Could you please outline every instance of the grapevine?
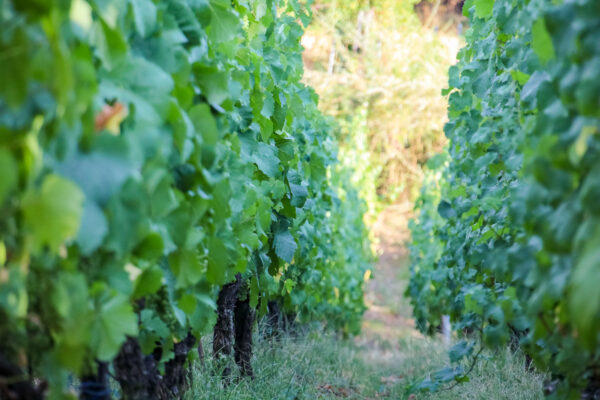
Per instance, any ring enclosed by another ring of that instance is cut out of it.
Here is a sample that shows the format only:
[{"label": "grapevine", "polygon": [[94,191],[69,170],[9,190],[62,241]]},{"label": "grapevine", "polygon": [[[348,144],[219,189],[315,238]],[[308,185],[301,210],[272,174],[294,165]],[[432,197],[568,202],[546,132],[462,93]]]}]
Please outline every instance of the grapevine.
[{"label": "grapevine", "polygon": [[[546,1],[469,0],[463,10],[470,17],[471,28],[466,32],[467,46],[460,51],[458,64],[449,70],[449,121],[444,130],[450,141],[448,148],[449,161],[431,166],[430,175],[438,174],[439,179],[429,181],[420,200],[420,216],[413,222],[412,279],[407,293],[411,296],[420,329],[431,332],[442,314],[450,314],[458,330],[468,332],[483,326],[480,338],[487,346],[498,347],[516,340],[541,371],[548,370],[559,383],[553,398],[572,398],[582,392],[595,393],[600,351],[600,298],[595,282],[599,281],[600,240],[597,203],[592,200],[598,193],[600,109],[599,63],[600,3],[591,0],[554,2]],[[451,353],[453,362],[472,355],[474,345],[461,341]],[[464,372],[457,368],[454,373],[444,375],[442,381],[465,380]]]},{"label": "grapevine", "polygon": [[[305,321],[327,321],[333,328],[356,333],[363,310],[362,281],[372,259],[362,219],[364,205],[349,182],[349,173],[337,165],[336,144],[329,125],[317,110],[317,95],[302,83],[301,34],[311,15],[297,0],[167,0],[86,0],[2,1],[0,6],[0,121],[0,288],[0,360],[23,372],[17,379],[52,398],[72,398],[71,378],[96,369],[97,362],[111,363],[126,342],[135,354],[135,337],[147,355],[157,343],[164,343],[162,361],[169,360],[168,348],[193,334],[198,338],[214,327],[217,292],[240,272],[249,283],[249,304],[264,314],[269,300],[278,300]],[[0,379],[0,393],[11,392],[15,386]]]}]

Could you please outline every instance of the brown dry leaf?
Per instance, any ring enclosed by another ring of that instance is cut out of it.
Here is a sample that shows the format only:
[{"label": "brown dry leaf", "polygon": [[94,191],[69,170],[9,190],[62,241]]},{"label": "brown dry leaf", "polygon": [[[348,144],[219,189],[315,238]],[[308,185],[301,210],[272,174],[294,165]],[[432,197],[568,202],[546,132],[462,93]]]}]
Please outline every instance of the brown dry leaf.
[{"label": "brown dry leaf", "polygon": [[330,384],[323,384],[318,386],[318,390],[325,393],[332,394],[338,397],[346,398],[353,394],[354,391],[351,389],[343,387],[334,386]]},{"label": "brown dry leaf", "polygon": [[128,113],[126,108],[123,103],[116,102],[112,105],[106,104],[100,112],[96,115],[94,127],[97,132],[101,131],[105,129],[112,133],[116,135],[120,133],[119,125],[126,117]]}]

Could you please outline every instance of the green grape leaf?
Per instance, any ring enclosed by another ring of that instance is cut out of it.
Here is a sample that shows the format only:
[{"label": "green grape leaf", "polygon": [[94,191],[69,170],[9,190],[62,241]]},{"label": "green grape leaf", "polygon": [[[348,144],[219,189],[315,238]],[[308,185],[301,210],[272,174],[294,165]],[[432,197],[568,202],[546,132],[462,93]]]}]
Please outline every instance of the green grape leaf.
[{"label": "green grape leaf", "polygon": [[155,232],[151,232],[144,238],[140,244],[135,248],[134,253],[137,256],[146,260],[152,261],[160,258],[165,250],[165,243],[161,234]]},{"label": "green grape leaf", "polygon": [[179,299],[177,303],[179,308],[187,315],[190,316],[194,313],[195,310],[197,305],[197,302],[196,297],[190,294],[183,294]]},{"label": "green grape leaf", "polygon": [[288,231],[280,231],[275,233],[274,240],[274,247],[276,255],[283,260],[289,263],[291,263],[297,248],[297,245],[292,234]]},{"label": "green grape leaf", "polygon": [[455,210],[453,209],[451,204],[447,201],[444,200],[439,203],[438,207],[438,211],[439,215],[446,219],[454,218],[457,215]]},{"label": "green grape leaf", "polygon": [[272,117],[274,112],[274,100],[272,94],[268,92],[265,92],[263,100],[263,105],[260,114],[267,119]]},{"label": "green grape leaf", "polygon": [[478,17],[480,18],[484,18],[485,19],[493,15],[494,0],[475,0],[475,11]]},{"label": "green grape leaf", "polygon": [[284,282],[284,287],[285,291],[289,294],[293,291],[292,290],[296,284],[292,279],[286,279]]},{"label": "green grape leaf", "polygon": [[260,201],[258,207],[256,214],[256,223],[257,233],[260,235],[266,236],[269,228],[271,224],[271,209],[272,205],[265,201]]},{"label": "green grape leaf", "polygon": [[0,241],[0,267],[4,266],[6,262],[6,258],[7,256],[6,251],[6,247],[3,241]]},{"label": "green grape leaf", "polygon": [[229,98],[229,90],[228,86],[229,78],[228,74],[224,71],[222,71],[215,67],[198,64],[193,67],[195,76],[198,82],[198,83],[209,103],[219,105]]},{"label": "green grape leaf", "polygon": [[39,248],[47,244],[54,252],[66,241],[75,237],[79,229],[83,212],[84,195],[78,186],[68,180],[52,173],[44,178],[41,188],[37,190],[29,190],[23,198],[22,207],[26,226],[30,232],[35,247]]},{"label": "green grape leaf", "polygon": [[110,154],[109,149],[98,150],[90,154],[76,154],[56,166],[57,171],[63,176],[75,182],[84,192],[86,199],[93,200],[98,206],[103,207],[120,188],[127,178],[136,173],[134,166],[123,154],[119,154],[116,148],[125,145],[120,139],[115,138],[115,141],[109,145],[115,147],[114,153]]},{"label": "green grape leaf", "polygon": [[206,276],[209,282],[217,284],[225,284],[227,277],[227,269],[231,267],[231,261],[228,254],[228,251],[223,241],[217,237],[210,237],[208,245],[208,262]]},{"label": "green grape leaf", "polygon": [[200,261],[198,251],[194,249],[187,249],[183,248],[171,253],[168,258],[170,267],[176,277],[177,287],[186,287],[195,284],[201,280],[206,272],[206,269]]},{"label": "green grape leaf", "polygon": [[102,361],[110,361],[118,352],[127,335],[135,337],[138,333],[138,328],[137,317],[127,299],[120,296],[116,296],[111,298],[100,306],[97,312],[92,332],[91,343],[94,345],[96,357]]},{"label": "green grape leaf", "polygon": [[555,54],[553,45],[552,40],[547,30],[544,18],[540,18],[533,24],[532,29],[532,42],[531,44],[532,48],[541,61],[545,63],[550,60],[555,58]]},{"label": "green grape leaf", "polygon": [[600,292],[597,287],[600,280],[600,233],[600,229],[596,229],[596,236],[591,238],[575,265],[569,289],[569,308],[574,322],[584,342],[591,348],[596,345],[598,322],[598,315],[600,311]]},{"label": "green grape leaf", "polygon": [[463,359],[463,358],[471,355],[473,350],[473,343],[470,343],[464,340],[462,340],[452,346],[452,347],[449,351],[449,357],[451,362],[454,363]]},{"label": "green grape leaf", "polygon": [[252,250],[258,248],[260,244],[259,239],[257,235],[255,225],[251,222],[253,221],[249,221],[245,223],[240,225],[236,230],[236,236],[240,242],[244,245],[248,246],[248,248]]},{"label": "green grape leaf", "polygon": [[0,205],[2,205],[7,195],[16,187],[18,178],[18,167],[15,161],[10,152],[5,149],[0,148],[0,171],[2,171],[2,179],[0,179]]},{"label": "green grape leaf", "polygon": [[199,132],[202,136],[204,143],[211,145],[215,145],[219,138],[219,134],[216,122],[211,112],[210,107],[206,104],[198,104],[189,111],[189,116],[197,132]]},{"label": "green grape leaf", "polygon": [[185,36],[190,45],[194,45],[198,44],[202,35],[202,28],[196,16],[185,1],[181,0],[175,0],[167,2],[169,12],[175,19],[179,27]]},{"label": "green grape leaf", "polygon": [[464,374],[463,368],[460,365],[455,367],[446,367],[435,372],[433,376],[435,380],[442,382],[449,382],[454,380]]},{"label": "green grape leaf", "polygon": [[128,45],[121,32],[117,29],[111,28],[104,20],[100,19],[95,25],[95,27],[92,32],[92,43],[94,44],[95,52],[98,57],[102,62],[107,71],[113,69],[117,64],[125,59],[128,49]]},{"label": "green grape leaf", "polygon": [[250,307],[254,308],[257,307],[259,298],[259,291],[258,281],[255,276],[252,276],[251,280],[250,281],[250,296],[249,300],[250,304]]},{"label": "green grape leaf", "polygon": [[147,37],[155,29],[157,20],[157,8],[151,0],[129,0],[133,11],[135,25],[138,32],[142,37]]},{"label": "green grape leaf", "polygon": [[79,228],[76,241],[84,255],[89,255],[100,246],[104,238],[108,232],[108,223],[101,208],[94,202],[88,199],[86,199],[84,203],[83,211],[80,228]]},{"label": "green grape leaf", "polygon": [[158,267],[150,267],[143,270],[141,274],[137,277],[134,283],[134,291],[132,297],[133,300],[139,299],[150,294],[156,293],[159,290],[163,283],[163,274],[162,270]]},{"label": "green grape leaf", "polygon": [[518,70],[511,70],[510,72],[513,79],[517,81],[520,85],[525,85],[529,79],[530,75]]},{"label": "green grape leaf", "polygon": [[276,177],[280,173],[279,168],[279,163],[280,161],[277,155],[277,148],[271,145],[262,142],[258,142],[256,152],[253,156],[253,160],[261,171],[266,175],[272,178]]},{"label": "green grape leaf", "polygon": [[156,314],[154,310],[148,309],[143,309],[140,314],[140,318],[142,326],[146,329],[153,331],[157,333],[159,337],[163,338],[167,338],[170,332],[168,327]]},{"label": "green grape leaf", "polygon": [[224,42],[234,39],[239,28],[240,20],[233,12],[231,4],[228,0],[209,0],[209,5],[211,12],[211,19],[209,31],[208,33],[210,38],[217,43]]},{"label": "green grape leaf", "polygon": [[302,180],[300,175],[297,171],[293,170],[289,170],[287,176],[291,192],[293,196],[291,204],[296,207],[303,207],[309,195],[308,189],[307,185],[302,183]]}]

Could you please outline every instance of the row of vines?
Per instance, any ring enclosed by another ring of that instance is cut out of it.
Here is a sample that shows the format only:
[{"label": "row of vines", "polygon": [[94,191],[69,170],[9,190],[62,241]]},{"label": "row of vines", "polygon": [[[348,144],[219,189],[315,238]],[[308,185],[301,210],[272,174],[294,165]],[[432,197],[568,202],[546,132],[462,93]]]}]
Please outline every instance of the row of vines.
[{"label": "row of vines", "polygon": [[[551,379],[546,392],[554,398],[596,398],[600,393],[600,98],[600,2],[593,0],[466,0],[464,10],[472,26],[466,33],[467,46],[460,51],[458,64],[449,70],[449,121],[444,130],[450,141],[447,154],[430,159],[430,170],[418,206],[421,212],[412,225],[413,238],[410,294],[420,330],[434,332],[442,314],[450,314],[457,331],[478,336],[482,344],[494,347],[519,344],[540,371],[549,371]],[[468,380],[463,362],[440,371],[421,386],[433,390],[451,382]],[[477,343],[467,336],[450,351],[450,360],[455,361],[480,355]]]},{"label": "row of vines", "polygon": [[356,333],[363,310],[362,285],[372,258],[362,218],[365,206],[350,183],[351,172],[337,164],[337,146],[327,122],[317,110],[315,93],[300,82],[303,73],[300,38],[310,16],[298,0],[13,0],[0,1],[0,375],[0,397],[8,399],[67,398],[105,399],[109,397],[108,375],[116,377],[125,398],[154,399],[180,397],[192,362],[199,357],[197,340],[214,329],[213,349],[217,357],[227,359],[233,352],[243,374],[252,375],[250,361],[252,330],[257,315],[288,315],[301,322],[320,321],[346,333]]}]

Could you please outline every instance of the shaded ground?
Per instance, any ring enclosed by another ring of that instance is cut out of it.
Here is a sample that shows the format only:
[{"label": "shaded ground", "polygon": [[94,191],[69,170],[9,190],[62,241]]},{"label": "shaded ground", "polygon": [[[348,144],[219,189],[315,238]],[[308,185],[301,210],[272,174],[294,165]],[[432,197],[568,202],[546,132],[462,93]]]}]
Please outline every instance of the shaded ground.
[{"label": "shaded ground", "polygon": [[415,329],[408,300],[403,297],[408,277],[408,254],[405,244],[408,239],[406,222],[410,209],[406,207],[398,206],[389,208],[382,212],[374,228],[378,243],[377,244],[379,259],[371,279],[368,283],[365,295],[365,301],[368,309],[364,316],[363,333],[358,340],[376,345],[382,341],[394,341],[401,337],[413,336],[421,337]]},{"label": "shaded ground", "polygon": [[[424,364],[429,364],[431,358],[442,361],[445,349],[440,341],[426,338],[416,330],[409,302],[404,296],[409,276],[408,265],[409,254],[406,246],[410,238],[407,224],[411,214],[411,205],[407,203],[389,207],[381,213],[373,228],[376,239],[379,258],[365,292],[365,302],[368,308],[364,316],[362,334],[354,340],[360,350],[358,354],[363,362],[371,366],[375,374],[372,378],[382,385],[376,393],[376,397],[394,398],[404,394],[402,389],[413,382]],[[429,351],[418,363],[413,362],[416,354],[428,347]]]}]

